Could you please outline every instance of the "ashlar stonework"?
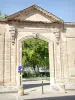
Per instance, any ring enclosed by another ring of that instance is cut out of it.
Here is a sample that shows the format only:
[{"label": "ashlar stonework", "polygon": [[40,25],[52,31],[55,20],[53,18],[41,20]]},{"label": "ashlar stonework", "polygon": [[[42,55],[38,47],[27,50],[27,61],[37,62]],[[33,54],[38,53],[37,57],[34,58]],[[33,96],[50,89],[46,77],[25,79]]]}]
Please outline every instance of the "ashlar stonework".
[{"label": "ashlar stonework", "polygon": [[0,18],[0,92],[7,91],[15,91],[20,84],[19,79],[19,74],[17,71],[17,67],[20,65],[22,65],[21,58],[22,60],[22,41],[28,39],[34,38],[34,37],[38,36],[38,38],[44,40],[48,42],[49,46],[49,60],[50,78],[50,86],[58,88],[59,90],[66,89],[75,89],[75,23],[64,22],[63,20],[52,14],[46,11],[40,7],[36,5],[34,5],[27,8],[25,9],[9,16],[6,18]]}]

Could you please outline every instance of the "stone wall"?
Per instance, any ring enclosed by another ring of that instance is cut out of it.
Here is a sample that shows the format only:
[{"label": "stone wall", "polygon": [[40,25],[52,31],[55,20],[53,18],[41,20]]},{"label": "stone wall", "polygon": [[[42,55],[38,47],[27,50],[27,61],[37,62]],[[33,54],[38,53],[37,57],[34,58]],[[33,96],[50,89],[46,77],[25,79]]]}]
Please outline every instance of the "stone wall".
[{"label": "stone wall", "polygon": [[0,70],[0,86],[3,85],[9,86],[12,85],[17,85],[19,81],[16,80],[18,76],[17,75],[17,66],[22,64],[21,62],[21,58],[22,48],[21,41],[32,38],[36,37],[37,34],[38,36],[38,38],[47,41],[49,44],[49,52],[52,53],[48,55],[52,57],[49,59],[50,63],[51,80],[50,80],[53,84],[56,83],[62,83],[66,84],[73,83],[74,85],[75,79],[75,46],[74,48],[75,42],[75,26],[65,25],[65,30],[63,30],[63,26],[60,24],[53,24],[49,25],[39,24],[31,24],[21,23],[13,22],[13,23],[9,25],[10,24],[5,24],[1,23],[0,26],[1,30],[0,31]]},{"label": "stone wall", "polygon": [[66,39],[67,53],[67,62],[68,72],[69,82],[75,82],[75,27],[73,26],[69,26],[71,27],[66,26]]},{"label": "stone wall", "polygon": [[0,85],[3,85],[4,83],[4,73],[5,75],[4,70],[4,68],[5,64],[4,66],[5,62],[4,64],[5,58],[4,54],[5,56],[5,24],[0,24]]},{"label": "stone wall", "polygon": [[[5,24],[1,23],[3,24],[0,24],[0,69],[1,67],[0,73],[0,77],[1,75],[0,80],[0,85],[10,85],[14,84],[13,85],[17,83],[15,83],[16,79],[16,74],[15,59],[15,45],[13,49],[12,44],[11,34],[9,30],[9,25]],[[13,60],[13,54],[14,56],[14,63]]]}]

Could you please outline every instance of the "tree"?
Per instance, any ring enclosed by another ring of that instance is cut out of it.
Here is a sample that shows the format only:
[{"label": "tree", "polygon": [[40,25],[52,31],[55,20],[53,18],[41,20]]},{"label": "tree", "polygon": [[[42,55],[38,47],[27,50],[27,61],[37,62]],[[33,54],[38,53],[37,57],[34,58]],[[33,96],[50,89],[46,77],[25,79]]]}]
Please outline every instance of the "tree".
[{"label": "tree", "polygon": [[23,67],[28,66],[30,66],[34,68],[34,71],[36,66],[38,67],[39,70],[39,66],[43,66],[41,67],[47,66],[48,69],[49,65],[49,60],[48,47],[48,43],[45,41],[38,39],[30,39],[32,40],[27,40],[22,42],[22,61]]},{"label": "tree", "polygon": [[8,16],[5,12],[4,17],[5,18],[9,17]]},{"label": "tree", "polygon": [[0,11],[0,17],[3,18],[7,18],[8,16],[8,14],[4,13],[6,14],[2,14],[1,9]]}]

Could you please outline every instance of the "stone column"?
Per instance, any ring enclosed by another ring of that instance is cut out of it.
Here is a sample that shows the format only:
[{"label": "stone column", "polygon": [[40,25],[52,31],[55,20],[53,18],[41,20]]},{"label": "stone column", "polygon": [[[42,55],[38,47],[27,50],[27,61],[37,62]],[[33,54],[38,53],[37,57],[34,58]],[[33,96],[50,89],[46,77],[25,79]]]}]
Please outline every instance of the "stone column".
[{"label": "stone column", "polygon": [[54,33],[56,38],[55,43],[56,41],[55,46],[56,51],[55,49],[56,53],[55,51],[56,54],[55,61],[56,59],[55,63],[56,61],[55,72],[56,70],[55,74],[55,78],[56,86],[60,92],[65,92],[64,89],[64,82],[63,78],[64,74],[63,65],[63,61],[62,48],[61,39],[61,35],[59,31]]},{"label": "stone column", "polygon": [[68,56],[67,52],[68,54],[67,49],[67,41],[66,37],[62,36],[62,43],[63,55],[63,75],[64,81],[66,84],[69,80],[69,74],[68,61]]},{"label": "stone column", "polygon": [[0,85],[4,85],[4,60],[5,52],[4,54],[5,50],[5,47],[4,42],[5,44],[4,40],[5,42],[5,33],[1,33],[0,36]]},{"label": "stone column", "polygon": [[57,83],[61,83],[61,73],[62,75],[61,71],[62,73],[61,63],[60,50],[60,45],[57,45],[56,43],[56,81]]},{"label": "stone column", "polygon": [[54,45],[52,41],[50,41],[49,44],[49,63],[50,67],[49,65],[50,69],[50,83],[52,86],[55,82],[55,72],[54,59]]},{"label": "stone column", "polygon": [[11,43],[10,34],[8,26],[5,34],[5,61],[4,74],[4,85],[10,85],[11,83]]},{"label": "stone column", "polygon": [[11,46],[10,44],[11,54],[10,52],[11,56],[10,54],[11,58],[11,66],[10,64],[11,68],[11,85],[15,85],[16,83],[16,72],[15,59],[16,58],[15,55],[15,48],[16,50],[15,45],[15,33],[16,35],[15,27],[13,26],[8,27],[10,28],[9,31],[10,31],[11,39]]},{"label": "stone column", "polygon": [[61,35],[60,30],[59,32],[58,30],[54,32],[55,38],[55,43],[54,41],[55,49],[55,55],[56,55],[55,59],[56,63],[55,70],[56,71],[55,74],[56,81],[57,83],[61,83],[62,81],[62,75],[63,77],[62,73],[63,74],[62,61],[62,52],[61,39]]}]

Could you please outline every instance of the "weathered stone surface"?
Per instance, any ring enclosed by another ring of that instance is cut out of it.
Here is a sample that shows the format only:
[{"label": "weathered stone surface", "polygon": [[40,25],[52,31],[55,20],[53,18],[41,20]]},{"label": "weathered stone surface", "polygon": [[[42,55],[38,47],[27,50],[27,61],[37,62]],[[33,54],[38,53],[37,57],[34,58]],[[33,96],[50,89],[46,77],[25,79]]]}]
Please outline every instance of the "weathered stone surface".
[{"label": "weathered stone surface", "polygon": [[5,80],[3,80],[4,76],[4,68],[3,70],[4,66],[4,34],[0,34],[0,85],[3,85],[3,81]]},{"label": "weathered stone surface", "polygon": [[[8,87],[9,86],[11,85],[11,87],[17,85],[15,86],[19,86],[20,84],[19,74],[17,71],[17,67],[22,64],[21,59],[22,61],[22,46],[21,42],[24,40],[33,38],[37,36],[39,37],[37,38],[47,41],[49,44],[49,57],[50,81],[51,85],[53,85],[57,87],[61,90],[62,86],[63,83],[65,87],[65,89],[73,89],[72,84],[75,88],[74,82],[75,84],[75,23],[65,23],[64,21],[57,17],[43,10],[40,7],[34,6],[31,7],[27,9],[29,10],[25,10],[25,12],[17,13],[15,16],[15,14],[8,17],[7,21],[0,22],[0,77],[0,86],[2,86],[4,92],[5,89],[5,91],[9,90]],[[35,11],[34,9],[35,7]],[[3,86],[1,85],[5,85]],[[7,86],[7,90],[6,88]],[[14,90],[13,88],[12,90]]]}]

